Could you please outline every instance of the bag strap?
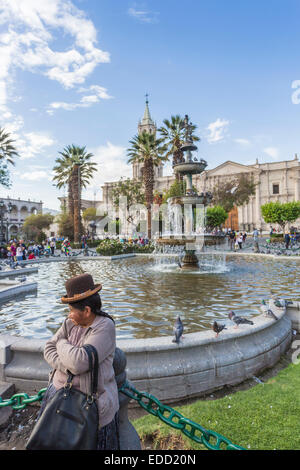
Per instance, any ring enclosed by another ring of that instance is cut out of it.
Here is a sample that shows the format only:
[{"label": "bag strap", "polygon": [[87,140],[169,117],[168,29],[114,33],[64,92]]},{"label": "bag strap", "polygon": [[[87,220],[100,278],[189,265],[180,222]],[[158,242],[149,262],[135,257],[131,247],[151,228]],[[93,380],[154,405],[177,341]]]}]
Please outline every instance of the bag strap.
[{"label": "bag strap", "polygon": [[88,355],[89,363],[89,369],[91,377],[90,388],[90,395],[94,395],[97,393],[98,381],[98,376],[99,364],[98,355],[97,351],[95,347],[89,344],[83,346]]},{"label": "bag strap", "polygon": [[[87,344],[82,346],[85,350],[88,356],[89,364],[90,378],[91,376],[89,396],[93,396],[97,393],[98,381],[98,376],[99,364],[98,355],[97,351],[95,347],[89,344]],[[65,386],[67,387],[71,384],[74,377],[74,373],[73,375],[69,370],[67,370],[68,376],[67,381]]]}]

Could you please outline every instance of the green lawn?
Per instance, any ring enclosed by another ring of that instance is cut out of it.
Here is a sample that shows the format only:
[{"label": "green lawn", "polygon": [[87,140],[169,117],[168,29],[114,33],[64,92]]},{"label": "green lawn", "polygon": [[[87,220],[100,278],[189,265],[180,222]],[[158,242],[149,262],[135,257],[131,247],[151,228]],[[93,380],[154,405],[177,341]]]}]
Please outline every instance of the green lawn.
[{"label": "green lawn", "polygon": [[[245,391],[241,391],[227,395],[223,398],[215,400],[200,400],[190,405],[175,408],[184,416],[200,424],[207,429],[215,431],[229,439],[234,443],[251,450],[266,449],[275,450],[288,449],[300,449],[300,365],[291,364],[285,369],[280,371],[277,376],[273,377],[263,384],[259,384]],[[160,450],[160,440],[167,442],[180,442],[177,437],[182,436],[182,446],[176,448],[197,449],[204,449],[203,445],[195,443],[178,431],[166,425],[160,420],[154,416],[148,414],[134,421],[133,424],[141,439],[151,436],[155,436],[156,448]]]}]

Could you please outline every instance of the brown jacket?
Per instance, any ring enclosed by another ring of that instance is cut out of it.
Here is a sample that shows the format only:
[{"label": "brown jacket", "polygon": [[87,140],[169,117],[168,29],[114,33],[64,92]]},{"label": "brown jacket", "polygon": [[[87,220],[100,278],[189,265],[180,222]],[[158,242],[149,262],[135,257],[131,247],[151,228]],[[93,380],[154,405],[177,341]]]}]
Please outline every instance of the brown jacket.
[{"label": "brown jacket", "polygon": [[[67,369],[74,375],[79,375],[80,390],[85,393],[89,393],[90,383],[90,379],[88,357],[86,351],[81,347],[85,344],[91,344],[97,349],[99,361],[98,390],[99,427],[103,427],[112,421],[119,408],[118,392],[113,367],[113,361],[116,344],[115,333],[115,326],[111,319],[101,316],[97,316],[94,321],[81,338],[79,346],[74,346],[67,341],[71,330],[74,325],[72,321],[67,319],[51,339],[46,342],[44,353],[44,358],[52,368],[62,377],[67,379]],[[53,370],[51,377],[55,374]]]}]

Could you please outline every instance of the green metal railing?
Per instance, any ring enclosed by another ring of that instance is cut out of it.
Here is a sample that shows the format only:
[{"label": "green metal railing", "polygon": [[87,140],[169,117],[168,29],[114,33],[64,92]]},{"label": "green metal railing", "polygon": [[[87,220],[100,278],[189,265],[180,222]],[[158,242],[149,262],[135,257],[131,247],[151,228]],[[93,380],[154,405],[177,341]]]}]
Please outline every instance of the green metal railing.
[{"label": "green metal railing", "polygon": [[[185,417],[176,410],[167,405],[162,404],[156,397],[145,392],[140,392],[127,382],[125,382],[118,391],[137,401],[139,405],[149,413],[157,417],[166,424],[180,431],[186,436],[195,442],[203,445],[210,450],[246,450],[246,449],[231,442],[229,439],[214,431],[206,429],[197,423]],[[19,410],[23,409],[28,405],[38,401],[41,401],[47,389],[43,387],[36,395],[30,396],[25,393],[20,393],[13,395],[10,399],[4,400],[0,397],[0,409],[6,406],[10,406],[15,410]]]},{"label": "green metal railing", "polygon": [[119,390],[121,392],[138,402],[141,407],[151,414],[157,417],[166,424],[180,431],[195,442],[203,445],[210,450],[224,450],[220,448],[223,444],[226,450],[247,450],[242,447],[232,443],[230,440],[214,431],[206,429],[197,423],[185,417],[179,412],[167,405],[162,404],[157,398],[152,395],[145,392],[140,392],[127,382],[125,382]]}]

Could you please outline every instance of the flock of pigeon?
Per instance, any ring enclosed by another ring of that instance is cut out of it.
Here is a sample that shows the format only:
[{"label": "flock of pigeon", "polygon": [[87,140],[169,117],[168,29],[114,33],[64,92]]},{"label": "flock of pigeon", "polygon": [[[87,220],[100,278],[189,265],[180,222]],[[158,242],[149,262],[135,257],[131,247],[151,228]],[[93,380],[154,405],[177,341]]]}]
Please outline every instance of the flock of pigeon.
[{"label": "flock of pigeon", "polygon": [[[180,316],[178,316],[175,323],[173,331],[174,335],[172,342],[179,343],[183,333],[184,327]],[[245,324],[254,325],[254,322],[246,318],[241,316],[237,316],[233,311],[229,311],[228,318],[235,323],[237,329],[241,324]],[[262,302],[262,306],[265,314],[270,317],[276,321],[278,320],[278,318],[273,311],[269,308],[264,299]],[[214,321],[212,325],[212,330],[216,333],[215,337],[219,336],[220,332],[227,328],[225,324],[218,323],[217,321]],[[277,299],[277,297],[274,301],[274,306],[282,308],[292,304],[292,301],[287,301],[283,299]]]},{"label": "flock of pigeon", "polygon": [[260,253],[263,254],[270,254],[280,256],[280,255],[289,256],[300,256],[300,244],[296,244],[287,249],[284,243],[278,243],[274,244],[268,243],[270,244],[266,244],[260,245]]}]

